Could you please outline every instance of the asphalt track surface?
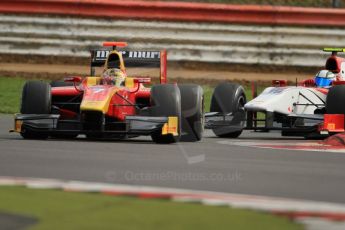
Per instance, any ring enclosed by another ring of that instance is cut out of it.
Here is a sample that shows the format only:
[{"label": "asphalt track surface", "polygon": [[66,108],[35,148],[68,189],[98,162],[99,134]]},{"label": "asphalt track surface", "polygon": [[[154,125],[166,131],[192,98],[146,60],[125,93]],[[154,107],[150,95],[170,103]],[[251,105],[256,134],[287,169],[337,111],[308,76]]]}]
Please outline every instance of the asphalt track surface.
[{"label": "asphalt track surface", "polygon": [[[142,137],[129,140],[117,141],[89,141],[81,137],[74,140],[24,140],[17,134],[8,132],[13,123],[11,116],[3,115],[0,118],[0,176],[11,176],[49,178],[123,184],[144,185],[245,194],[292,198],[341,203],[345,203],[345,153],[316,152],[266,149],[233,145],[231,143],[248,140],[253,141],[266,141],[274,142],[283,140],[292,143],[302,143],[303,139],[282,138],[278,133],[258,133],[246,132],[237,140],[216,138],[211,132],[206,132],[205,137],[200,143],[183,143],[168,145],[160,145],[152,143],[149,137]],[[226,140],[230,144],[220,144]]]},{"label": "asphalt track surface", "polygon": [[31,217],[24,216],[11,214],[5,213],[0,212],[0,219],[1,229],[4,230],[11,230],[26,229],[32,225],[36,224],[38,220]]}]

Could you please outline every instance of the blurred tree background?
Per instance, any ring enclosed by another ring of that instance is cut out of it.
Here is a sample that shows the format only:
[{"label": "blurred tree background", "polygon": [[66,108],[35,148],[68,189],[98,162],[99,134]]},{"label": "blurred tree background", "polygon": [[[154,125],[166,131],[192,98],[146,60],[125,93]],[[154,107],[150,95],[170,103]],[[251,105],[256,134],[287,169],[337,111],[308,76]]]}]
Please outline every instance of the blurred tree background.
[{"label": "blurred tree background", "polygon": [[310,7],[319,7],[326,8],[339,7],[343,7],[345,6],[344,2],[345,0],[162,0],[165,1],[172,1],[191,2],[195,2],[216,3],[237,4],[249,4],[260,5],[289,6]]}]

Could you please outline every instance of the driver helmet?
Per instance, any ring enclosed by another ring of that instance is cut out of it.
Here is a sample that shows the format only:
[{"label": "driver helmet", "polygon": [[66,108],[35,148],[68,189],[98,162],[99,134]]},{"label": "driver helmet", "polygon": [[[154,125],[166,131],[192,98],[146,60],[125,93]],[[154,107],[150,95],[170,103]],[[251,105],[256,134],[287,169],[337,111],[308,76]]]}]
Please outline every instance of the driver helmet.
[{"label": "driver helmet", "polygon": [[104,71],[102,75],[103,83],[104,84],[114,85],[119,86],[123,86],[125,81],[126,76],[124,72],[122,70],[115,68],[109,68]]},{"label": "driver helmet", "polygon": [[326,70],[322,70],[318,72],[315,77],[315,83],[317,87],[329,87],[332,83],[335,79],[336,81],[336,75],[330,71]]}]

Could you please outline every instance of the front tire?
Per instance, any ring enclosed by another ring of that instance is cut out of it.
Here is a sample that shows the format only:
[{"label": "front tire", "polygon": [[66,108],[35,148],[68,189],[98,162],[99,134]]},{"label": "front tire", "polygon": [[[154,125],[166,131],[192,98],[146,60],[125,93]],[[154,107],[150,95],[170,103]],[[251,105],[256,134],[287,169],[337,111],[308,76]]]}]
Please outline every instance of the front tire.
[{"label": "front tire", "polygon": [[[224,82],[218,85],[215,89],[212,96],[210,108],[210,112],[219,112],[224,114],[233,113],[240,111],[244,106],[246,102],[246,98],[244,88],[240,85],[236,83]],[[243,129],[235,131],[228,127],[224,126],[225,127],[221,127],[213,128],[212,130],[216,136],[220,137],[235,138],[241,135]]]},{"label": "front tire", "polygon": [[152,140],[157,143],[164,143],[164,144],[177,142],[180,140],[181,132],[181,97],[179,88],[175,85],[169,84],[165,84],[163,85],[156,85],[151,88],[151,105],[153,106],[150,111],[151,116],[159,117],[160,116],[168,117],[170,116],[174,116],[178,117],[178,136],[173,136],[172,134],[162,135],[162,131],[158,130],[151,134]]},{"label": "front tire", "polygon": [[[22,93],[21,105],[20,112],[23,114],[51,114],[51,88],[49,84],[45,82],[39,81],[29,81],[24,85]],[[25,128],[25,123],[20,134],[23,138],[28,139],[44,139],[48,138],[48,134],[38,133]]]},{"label": "front tire", "polygon": [[204,101],[203,90],[200,85],[192,84],[182,84],[178,86],[180,91],[181,97],[182,119],[182,133],[181,140],[183,141],[192,142],[201,141],[204,129]]}]

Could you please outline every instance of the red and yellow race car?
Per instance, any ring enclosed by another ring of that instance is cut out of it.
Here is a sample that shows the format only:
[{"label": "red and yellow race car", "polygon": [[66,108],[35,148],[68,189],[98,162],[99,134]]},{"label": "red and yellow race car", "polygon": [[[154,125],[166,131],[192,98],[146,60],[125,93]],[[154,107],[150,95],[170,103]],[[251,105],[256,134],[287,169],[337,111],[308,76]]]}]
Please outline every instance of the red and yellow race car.
[{"label": "red and yellow race car", "polygon": [[[51,85],[42,81],[28,81],[23,88],[20,114],[15,114],[15,126],[13,131],[20,133],[23,138],[36,139],[45,139],[49,137],[60,138],[74,138],[83,133],[87,138],[121,138],[134,137],[142,135],[150,135],[155,143],[172,143],[180,140],[193,141],[201,141],[203,130],[203,90],[199,85],[191,84],[167,84],[167,51],[126,51],[117,49],[128,45],[124,42],[105,42],[101,48],[91,50],[91,76],[85,77],[74,76],[65,78],[63,83]],[[160,67],[160,84],[154,85],[150,88],[143,86],[151,82],[150,78],[144,77],[128,77],[126,71],[126,67],[143,67],[141,66]],[[96,67],[103,67],[101,76],[94,76]]]}]

